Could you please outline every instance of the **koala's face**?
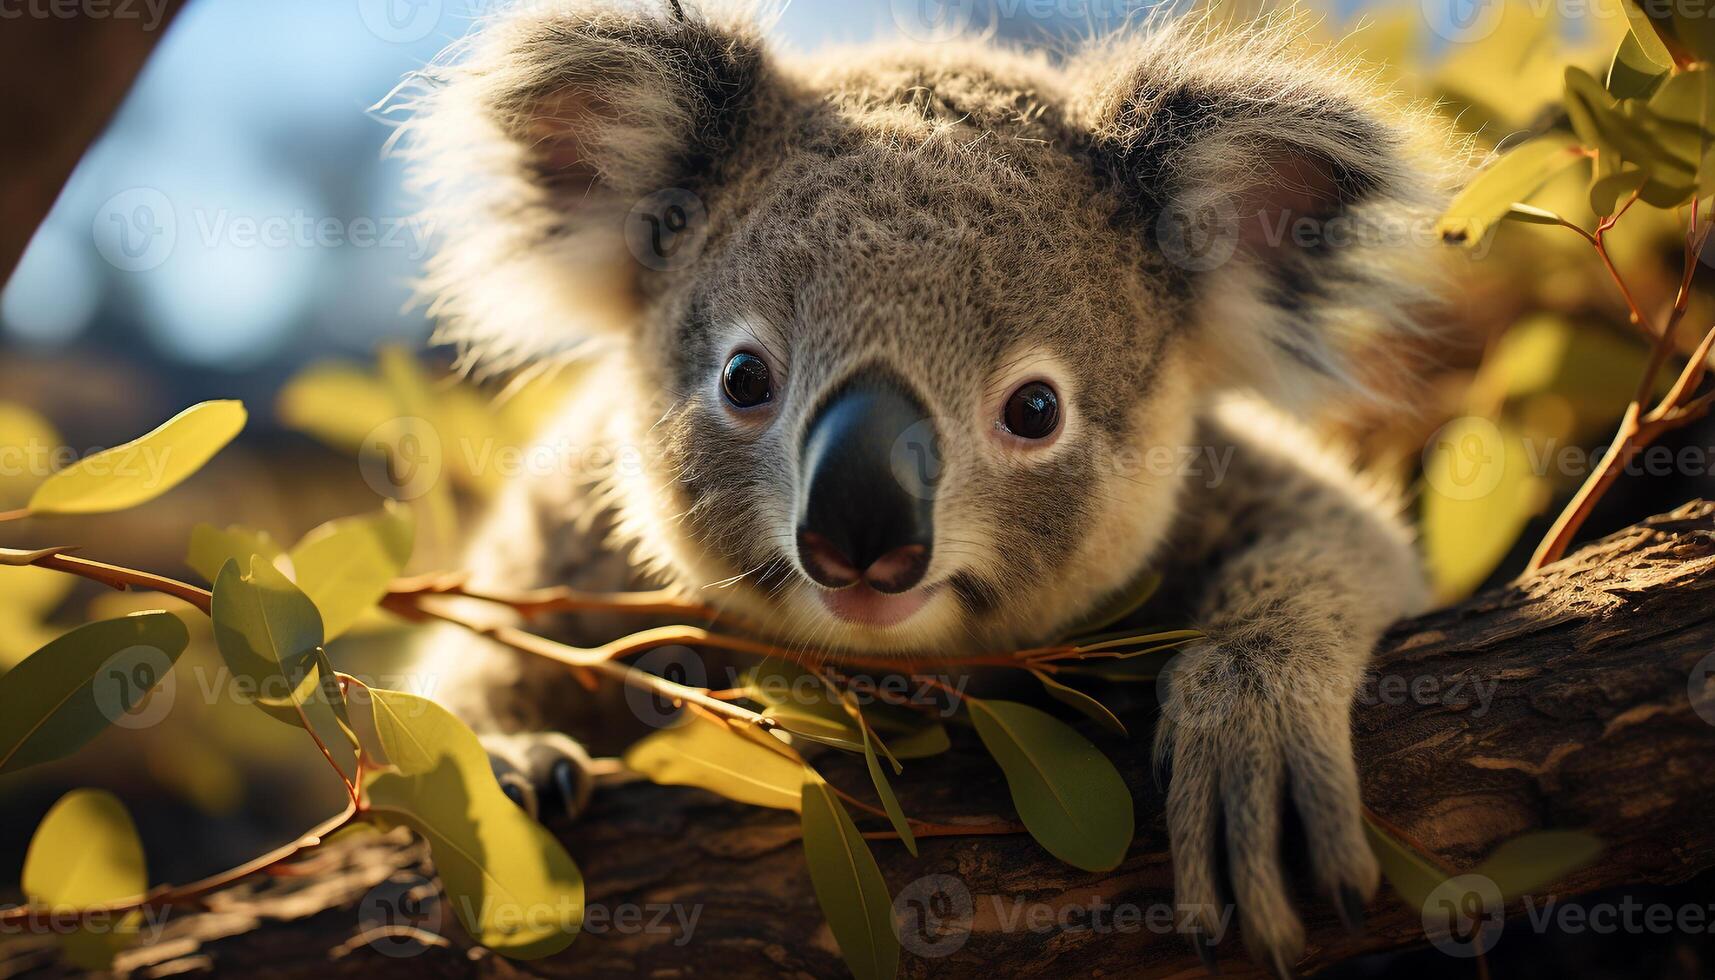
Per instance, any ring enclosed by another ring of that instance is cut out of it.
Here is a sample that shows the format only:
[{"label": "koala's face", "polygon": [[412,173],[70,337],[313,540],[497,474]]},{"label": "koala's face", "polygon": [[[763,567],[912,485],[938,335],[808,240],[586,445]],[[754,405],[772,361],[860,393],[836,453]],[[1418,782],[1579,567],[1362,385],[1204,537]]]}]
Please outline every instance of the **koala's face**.
[{"label": "koala's face", "polygon": [[[841,55],[818,69],[775,61],[748,29],[576,3],[501,20],[429,96],[417,152],[445,188],[440,216],[450,242],[434,269],[453,331],[483,352],[522,359],[605,310],[608,357],[626,386],[613,408],[610,436],[640,447],[655,464],[613,492],[642,557],[795,643],[833,650],[953,654],[1046,641],[1136,576],[1154,556],[1172,523],[1200,402],[1223,383],[1344,377],[1338,342],[1359,314],[1397,320],[1413,283],[1363,234],[1436,184],[1409,165],[1409,137],[1321,62],[1290,59],[1268,44],[1154,38],[1096,53],[1065,68],[968,44]],[[1280,229],[1298,219],[1358,222],[1310,248],[1281,244]],[[1185,249],[1185,225],[1212,226],[1215,253]]]},{"label": "koala's face", "polygon": [[[1045,610],[1080,610],[1132,576],[1152,551],[1173,509],[1175,474],[1145,468],[1149,447],[1185,445],[1190,421],[1174,326],[1184,314],[1161,277],[1138,274],[1149,259],[1098,212],[1091,175],[1063,153],[1016,146],[1006,155],[972,152],[958,140],[924,143],[910,156],[858,145],[836,157],[788,147],[708,206],[734,218],[711,234],[698,259],[659,282],[640,343],[628,347],[637,373],[672,407],[640,433],[674,477],[648,490],[672,500],[675,562],[706,582],[727,581],[735,602],[788,637],[838,648],[955,652],[1038,640],[1062,621]],[[861,128],[865,120],[833,116],[813,123]]]}]

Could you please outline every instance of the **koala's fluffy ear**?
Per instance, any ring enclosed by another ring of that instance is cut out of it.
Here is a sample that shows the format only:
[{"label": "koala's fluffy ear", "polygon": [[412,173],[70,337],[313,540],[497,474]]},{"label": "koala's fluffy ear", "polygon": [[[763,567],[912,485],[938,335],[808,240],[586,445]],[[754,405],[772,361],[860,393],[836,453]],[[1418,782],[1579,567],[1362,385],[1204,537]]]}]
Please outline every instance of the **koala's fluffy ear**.
[{"label": "koala's fluffy ear", "polygon": [[[708,14],[670,0],[633,3],[555,0],[523,3],[496,16],[405,85],[383,107],[407,115],[396,141],[428,203],[427,225],[439,240],[425,285],[444,339],[460,343],[482,364],[502,368],[612,332],[635,320],[640,275],[671,266],[672,235],[703,231],[684,224],[700,219],[709,180],[739,141],[769,70],[757,28],[740,12]],[[652,217],[666,226],[662,229],[627,243],[629,219]],[[634,254],[640,244],[662,254]]]},{"label": "koala's fluffy ear", "polygon": [[1167,273],[1191,298],[1207,355],[1221,382],[1250,386],[1293,404],[1320,393],[1375,395],[1383,382],[1358,353],[1387,347],[1368,343],[1378,333],[1410,331],[1433,304],[1436,260],[1432,227],[1453,181],[1452,146],[1427,116],[1378,98],[1376,84],[1333,55],[1309,51],[1289,24],[1227,32],[1166,22],[1106,44],[1073,63],[1075,90],[1089,94],[1076,113],[1098,167]]}]

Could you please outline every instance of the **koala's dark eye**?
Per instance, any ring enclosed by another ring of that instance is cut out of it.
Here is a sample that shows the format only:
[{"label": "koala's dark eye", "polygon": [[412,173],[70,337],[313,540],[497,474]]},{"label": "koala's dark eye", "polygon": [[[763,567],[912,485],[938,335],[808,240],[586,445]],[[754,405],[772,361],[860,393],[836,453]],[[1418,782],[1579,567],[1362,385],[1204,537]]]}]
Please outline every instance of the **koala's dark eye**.
[{"label": "koala's dark eye", "polygon": [[1053,388],[1045,382],[1035,381],[1022,385],[1010,395],[1003,409],[1003,422],[1009,432],[1022,438],[1034,440],[1046,438],[1054,432],[1059,422],[1059,410],[1058,397]]},{"label": "koala's dark eye", "polygon": [[755,407],[771,400],[772,390],[770,373],[766,363],[757,355],[747,352],[738,352],[731,357],[725,366],[722,382],[725,395],[734,406],[742,408]]}]

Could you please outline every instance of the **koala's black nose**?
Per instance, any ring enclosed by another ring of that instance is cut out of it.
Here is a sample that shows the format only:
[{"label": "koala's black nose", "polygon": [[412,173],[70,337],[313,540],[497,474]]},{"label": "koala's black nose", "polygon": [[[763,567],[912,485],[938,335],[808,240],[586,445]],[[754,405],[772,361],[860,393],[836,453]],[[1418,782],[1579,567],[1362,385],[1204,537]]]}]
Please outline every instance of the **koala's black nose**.
[{"label": "koala's black nose", "polygon": [[917,491],[902,469],[911,465],[910,440],[931,441],[934,433],[927,412],[899,381],[883,375],[866,375],[853,379],[822,406],[808,427],[802,452],[801,497],[797,531],[798,555],[807,575],[823,586],[837,589],[863,580],[879,592],[902,593],[922,581],[933,547],[932,498]]}]

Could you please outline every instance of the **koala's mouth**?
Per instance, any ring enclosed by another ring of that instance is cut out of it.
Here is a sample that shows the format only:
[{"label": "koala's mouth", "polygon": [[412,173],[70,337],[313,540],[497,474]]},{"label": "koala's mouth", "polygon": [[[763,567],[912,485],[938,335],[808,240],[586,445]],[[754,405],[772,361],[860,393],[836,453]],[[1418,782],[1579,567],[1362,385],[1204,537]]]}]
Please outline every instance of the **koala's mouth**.
[{"label": "koala's mouth", "polygon": [[936,590],[937,586],[920,587],[897,593],[886,593],[876,590],[864,582],[831,591],[822,591],[818,597],[829,613],[846,623],[880,629],[900,625],[914,616],[925,606]]}]

